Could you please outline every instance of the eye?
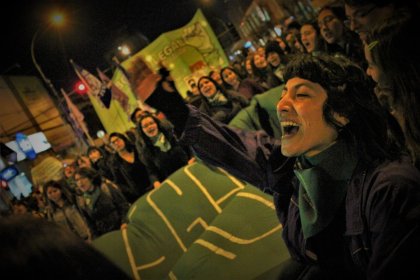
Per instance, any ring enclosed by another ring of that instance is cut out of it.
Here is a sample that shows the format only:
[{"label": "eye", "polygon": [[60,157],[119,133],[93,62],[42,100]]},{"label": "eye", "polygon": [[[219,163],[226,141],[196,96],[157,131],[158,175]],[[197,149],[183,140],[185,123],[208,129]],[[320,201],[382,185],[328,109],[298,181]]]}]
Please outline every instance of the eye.
[{"label": "eye", "polygon": [[298,98],[305,98],[311,96],[309,94],[305,93],[297,93],[296,96]]}]

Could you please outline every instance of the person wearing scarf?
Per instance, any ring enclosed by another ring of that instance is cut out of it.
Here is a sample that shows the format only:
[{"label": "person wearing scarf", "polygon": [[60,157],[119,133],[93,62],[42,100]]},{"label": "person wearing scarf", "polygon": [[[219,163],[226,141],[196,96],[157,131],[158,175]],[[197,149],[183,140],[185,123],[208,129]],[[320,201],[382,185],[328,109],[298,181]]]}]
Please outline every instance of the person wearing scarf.
[{"label": "person wearing scarf", "polygon": [[247,99],[238,93],[233,91],[225,91],[211,78],[207,76],[202,76],[198,81],[198,87],[200,92],[203,97],[203,101],[200,106],[199,110],[207,114],[216,120],[220,121],[224,123],[228,123],[242,108],[246,107],[249,103]]},{"label": "person wearing scarf", "polygon": [[[169,76],[149,75],[148,83],[136,91],[139,98],[154,107],[161,109],[173,124],[182,143],[191,146],[197,156],[202,160],[221,167],[241,179],[253,184],[263,190],[270,188],[279,219],[283,227],[282,235],[292,259],[284,265],[278,279],[408,279],[417,272],[420,261],[416,256],[420,248],[420,172],[411,163],[409,158],[396,149],[387,134],[386,113],[380,105],[373,91],[372,85],[364,70],[346,58],[321,55],[317,56],[303,54],[292,58],[284,72],[285,83],[277,108],[282,134],[281,140],[277,141],[261,131],[240,131],[217,122],[193,108],[184,104],[182,99],[168,83]],[[137,90],[140,85],[133,85]]]},{"label": "person wearing scarf", "polygon": [[182,147],[178,142],[171,128],[162,126],[161,121],[152,114],[151,114],[140,117],[137,128],[137,132],[142,138],[144,142],[144,146],[137,145],[136,147],[144,162],[153,184],[154,188],[158,188],[160,185],[167,177],[180,168],[186,165],[191,157],[190,151],[188,147]]}]

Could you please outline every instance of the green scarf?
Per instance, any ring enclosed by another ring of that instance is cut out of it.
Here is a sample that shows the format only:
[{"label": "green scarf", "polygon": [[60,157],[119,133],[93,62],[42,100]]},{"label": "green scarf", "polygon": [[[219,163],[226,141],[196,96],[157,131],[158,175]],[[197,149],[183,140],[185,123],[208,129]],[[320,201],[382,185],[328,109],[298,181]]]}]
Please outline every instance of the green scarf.
[{"label": "green scarf", "polygon": [[228,103],[228,101],[224,94],[223,94],[219,91],[212,96],[208,98],[207,99],[211,105],[216,106],[220,105],[224,105]]},{"label": "green scarf", "polygon": [[96,202],[100,194],[101,193],[100,188],[96,187],[95,188],[93,191],[89,192],[85,192],[83,195],[86,205],[90,210],[92,210],[94,205]]},{"label": "green scarf", "polygon": [[300,157],[297,163],[297,167],[294,171],[300,183],[299,189],[298,202],[304,238],[306,239],[317,234],[328,226],[335,216],[337,211],[344,201],[346,194],[349,181],[357,164],[358,159],[353,148],[349,149],[345,143],[341,141],[334,144],[326,150],[315,156],[310,158]]},{"label": "green scarf", "polygon": [[153,144],[154,146],[159,148],[162,152],[166,152],[170,150],[171,149],[171,145],[169,141],[166,138],[164,134],[160,132],[154,139],[155,139]]}]

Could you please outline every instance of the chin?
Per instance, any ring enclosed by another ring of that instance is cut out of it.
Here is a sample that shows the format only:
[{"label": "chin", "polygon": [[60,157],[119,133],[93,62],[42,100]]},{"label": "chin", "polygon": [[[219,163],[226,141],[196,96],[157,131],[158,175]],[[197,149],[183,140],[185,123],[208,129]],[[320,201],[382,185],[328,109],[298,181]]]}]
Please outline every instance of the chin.
[{"label": "chin", "polygon": [[286,148],[281,147],[281,152],[283,156],[288,157],[293,157],[298,156],[297,152]]}]

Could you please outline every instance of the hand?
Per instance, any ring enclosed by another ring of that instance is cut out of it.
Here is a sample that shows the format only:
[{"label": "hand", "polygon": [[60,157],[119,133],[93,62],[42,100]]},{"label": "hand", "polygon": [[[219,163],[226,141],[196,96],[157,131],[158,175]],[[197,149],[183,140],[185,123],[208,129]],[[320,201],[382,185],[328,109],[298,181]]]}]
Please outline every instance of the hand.
[{"label": "hand", "polygon": [[194,157],[192,157],[192,158],[188,160],[188,164],[192,164],[196,162],[196,158]]},{"label": "hand", "polygon": [[156,88],[156,87],[158,83],[161,79],[162,77],[158,74],[152,73],[148,75],[141,81],[140,81],[135,89],[135,92],[137,96],[137,98],[144,102],[149,98]]}]

